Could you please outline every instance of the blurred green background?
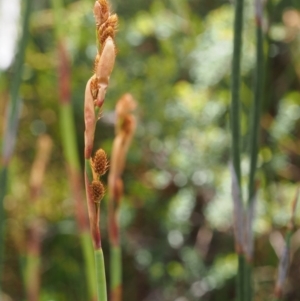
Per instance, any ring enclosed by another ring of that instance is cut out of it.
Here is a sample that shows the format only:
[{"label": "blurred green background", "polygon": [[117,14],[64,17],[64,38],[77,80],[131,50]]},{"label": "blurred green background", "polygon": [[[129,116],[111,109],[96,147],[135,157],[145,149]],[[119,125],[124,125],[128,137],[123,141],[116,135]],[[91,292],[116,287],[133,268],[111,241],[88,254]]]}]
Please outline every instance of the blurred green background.
[{"label": "blurred green background", "polygon": [[[95,147],[102,147],[110,154],[114,132],[114,108],[117,100],[126,92],[130,92],[138,102],[137,116],[138,122],[137,132],[129,151],[124,177],[125,189],[121,213],[123,260],[124,301],[227,301],[235,299],[235,279],[237,260],[234,250],[232,223],[231,181],[228,165],[230,157],[229,105],[230,101],[230,78],[232,51],[233,6],[229,1],[215,0],[147,0],[110,0],[112,8],[119,16],[119,27],[116,39],[118,53],[107,94],[102,117],[97,126]],[[30,33],[20,91],[23,103],[14,155],[9,170],[9,190],[3,204],[7,213],[3,289],[9,300],[24,300],[24,287],[21,275],[21,261],[27,217],[38,210],[47,224],[42,247],[42,264],[41,301],[86,300],[87,291],[82,256],[74,214],[74,202],[71,197],[63,154],[58,118],[59,102],[57,75],[58,58],[52,10],[49,0],[34,0],[30,23]],[[295,0],[269,0],[265,12],[265,53],[266,65],[261,67],[266,73],[261,124],[258,178],[260,182],[254,227],[255,233],[254,285],[256,300],[271,300],[280,253],[290,216],[292,202],[300,175],[300,2]],[[78,147],[83,162],[83,101],[85,86],[93,71],[93,61],[96,53],[94,20],[92,12],[94,2],[89,0],[72,1],[68,0],[64,2],[64,13],[61,21],[71,65],[71,86]],[[253,71],[255,57],[253,1],[246,1],[242,72],[242,163],[243,181],[247,180],[248,169],[247,144],[250,105],[252,101]],[[46,133],[52,137],[54,145],[37,208],[28,207],[29,191],[29,175],[36,151],[35,147],[38,136]],[[284,294],[287,300],[300,300],[300,231],[296,231],[292,239],[291,264]],[[3,117],[9,100],[10,83],[16,71],[10,59],[0,55],[0,112]],[[15,58],[3,31],[14,24],[16,32],[21,32],[20,20],[12,18],[12,11],[5,11],[3,7],[9,0],[0,0],[0,46]],[[103,199],[101,225],[105,259],[109,257],[106,224],[106,200]],[[19,1],[11,1],[12,6],[17,9]],[[14,44],[12,33],[8,40]],[[2,118],[0,134],[4,131]],[[295,221],[300,222],[299,213]]]}]

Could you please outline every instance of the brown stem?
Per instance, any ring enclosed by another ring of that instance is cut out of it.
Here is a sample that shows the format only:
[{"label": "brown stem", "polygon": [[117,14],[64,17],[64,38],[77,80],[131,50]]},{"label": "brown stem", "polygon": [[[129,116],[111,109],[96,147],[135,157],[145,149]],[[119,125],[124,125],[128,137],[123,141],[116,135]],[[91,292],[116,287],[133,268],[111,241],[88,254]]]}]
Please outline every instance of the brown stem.
[{"label": "brown stem", "polygon": [[85,177],[86,195],[90,225],[90,229],[93,243],[94,249],[95,250],[101,249],[101,237],[99,224],[100,218],[100,204],[98,204],[93,201],[91,189],[90,184],[91,186],[91,184],[88,179],[87,173],[85,171]]}]

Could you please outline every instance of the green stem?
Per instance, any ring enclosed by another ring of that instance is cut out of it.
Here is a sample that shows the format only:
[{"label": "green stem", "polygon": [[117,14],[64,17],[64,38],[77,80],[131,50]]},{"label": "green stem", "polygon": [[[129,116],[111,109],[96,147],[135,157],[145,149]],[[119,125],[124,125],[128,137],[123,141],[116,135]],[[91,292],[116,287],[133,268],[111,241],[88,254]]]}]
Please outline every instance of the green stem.
[{"label": "green stem", "polygon": [[25,278],[25,282],[26,290],[28,301],[34,300],[38,300],[39,298],[40,277],[40,255],[38,254],[28,254],[26,259]]},{"label": "green stem", "polygon": [[[258,144],[259,138],[258,140],[260,125],[260,118],[262,98],[263,92],[264,70],[264,63],[263,40],[263,34],[261,25],[262,21],[261,17],[263,8],[260,6],[257,13],[256,20],[256,60],[255,77],[254,96],[252,110],[251,123],[249,139],[249,154],[250,160],[248,190],[248,208],[254,200],[256,191],[255,182],[255,177],[257,166],[258,148],[259,148]],[[246,271],[247,275],[246,288],[246,292],[247,300],[251,301],[253,293],[252,292],[252,270],[251,263],[247,261],[246,265],[247,265]],[[249,256],[253,256],[250,253]]]},{"label": "green stem", "polygon": [[[240,73],[241,58],[242,41],[243,21],[243,14],[244,0],[237,0],[235,7],[234,32],[233,50],[232,69],[232,75],[231,92],[232,96],[231,103],[231,116],[232,152],[232,158],[234,170],[238,181],[239,191],[241,191],[240,187],[241,185],[241,178],[240,155],[240,87],[241,77]],[[238,273],[237,286],[237,295],[239,301],[244,301],[244,264],[245,260],[244,255],[240,254],[239,255]],[[242,198],[240,195],[240,201]]]},{"label": "green stem", "polygon": [[255,193],[255,175],[257,166],[258,146],[258,141],[260,120],[261,104],[263,89],[263,81],[264,77],[263,72],[264,61],[263,56],[263,35],[262,30],[259,25],[256,29],[257,40],[256,49],[256,64],[255,77],[254,98],[252,110],[252,118],[251,123],[249,144],[250,166],[249,178],[248,193],[248,205],[253,201]]},{"label": "green stem", "polygon": [[240,73],[242,41],[243,17],[243,0],[237,0],[235,8],[234,33],[232,71],[232,78],[231,91],[232,95],[231,104],[231,122],[232,144],[232,157],[234,169],[236,174],[239,185],[241,180],[240,157],[240,86],[241,78]]},{"label": "green stem", "polygon": [[1,157],[1,164],[0,177],[1,181],[0,200],[0,293],[1,291],[1,283],[3,268],[4,240],[4,234],[5,214],[3,204],[4,198],[7,190],[8,176],[8,166],[13,152],[17,129],[19,113],[20,113],[21,101],[18,96],[22,78],[23,65],[24,65],[25,52],[29,36],[29,22],[32,9],[32,0],[28,0],[25,2],[24,15],[22,26],[22,35],[19,41],[18,54],[17,53],[14,69],[14,75],[12,79],[10,97],[10,101],[7,119],[7,125],[5,126],[6,130],[4,134],[3,145]]},{"label": "green stem", "polygon": [[86,229],[88,230],[80,234],[81,244],[83,251],[85,262],[85,268],[88,281],[88,285],[89,293],[91,297],[92,300],[97,300],[97,289],[95,275],[95,261],[93,255],[93,251],[90,234],[89,229]]},{"label": "green stem", "polygon": [[110,252],[110,282],[111,294],[114,295],[118,294],[118,292],[121,288],[122,282],[122,255],[121,250],[119,246],[113,246],[112,244]]},{"label": "green stem", "polygon": [[64,155],[68,164],[74,168],[75,170],[80,172],[79,156],[77,148],[77,141],[75,133],[76,133],[75,125],[74,124],[73,111],[72,107],[70,103],[65,103],[60,105],[60,128],[62,139],[62,143],[63,147]]},{"label": "green stem", "polygon": [[[1,185],[0,194],[0,199],[1,203],[0,208],[0,275],[2,277],[3,265],[4,246],[5,226],[4,228],[5,222],[4,224],[5,217],[5,213],[3,205],[3,201],[6,194],[7,184],[8,174],[7,176],[8,170],[6,166],[1,169],[0,174],[0,181]],[[0,294],[1,292],[1,277],[0,278]]]},{"label": "green stem", "polygon": [[238,274],[236,283],[237,287],[237,300],[245,300],[244,295],[244,286],[245,278],[244,280],[245,270],[245,258],[243,254],[239,254],[238,257]]},{"label": "green stem", "polygon": [[248,261],[246,259],[245,264],[244,270],[245,284],[245,295],[248,301],[252,300],[253,296],[252,279],[252,264]]},{"label": "green stem", "polygon": [[98,301],[107,301],[107,292],[106,283],[105,268],[104,259],[103,255],[102,248],[95,250],[95,255],[96,269],[97,281],[98,297]]}]

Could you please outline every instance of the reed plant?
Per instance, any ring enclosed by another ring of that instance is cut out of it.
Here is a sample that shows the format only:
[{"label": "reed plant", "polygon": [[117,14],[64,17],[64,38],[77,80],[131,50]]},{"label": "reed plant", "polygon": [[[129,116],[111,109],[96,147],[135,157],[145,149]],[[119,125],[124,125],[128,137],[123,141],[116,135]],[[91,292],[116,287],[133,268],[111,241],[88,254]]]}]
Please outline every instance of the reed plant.
[{"label": "reed plant", "polygon": [[64,29],[61,22],[64,11],[63,10],[63,3],[59,0],[53,0],[52,3],[54,15],[54,26],[57,43],[58,67],[58,81],[60,121],[60,130],[64,156],[66,160],[67,170],[72,196],[74,200],[74,206],[75,216],[79,233],[84,259],[86,276],[89,295],[89,299],[94,301],[97,300],[97,294],[95,278],[95,271],[92,244],[89,231],[89,224],[86,205],[85,207],[85,194],[77,144],[75,125],[71,100],[71,72],[70,59],[66,47],[66,39],[64,33]]},{"label": "reed plant", "polygon": [[[244,0],[237,0],[235,3],[234,26],[233,56],[232,63],[231,90],[231,106],[230,110],[231,132],[232,137],[231,146],[233,169],[233,174],[235,179],[236,187],[234,194],[237,196],[232,198],[235,200],[234,204],[240,204],[240,208],[242,206],[241,185],[240,147],[240,101],[241,70],[242,44],[243,18]],[[237,291],[237,301],[244,301],[244,273],[245,259],[243,254],[242,241],[239,237],[236,236],[235,250],[238,255],[238,262]],[[237,221],[243,213],[239,210],[235,210],[235,220]]]},{"label": "reed plant", "polygon": [[18,52],[15,61],[13,71],[13,75],[10,90],[10,98],[6,115],[4,119],[5,123],[4,128],[4,135],[2,140],[2,144],[0,174],[0,181],[1,185],[0,190],[0,294],[2,287],[3,260],[4,248],[4,241],[5,231],[4,227],[5,221],[5,214],[3,204],[5,195],[6,195],[8,184],[8,172],[9,166],[13,153],[17,134],[19,115],[20,115],[22,103],[19,94],[20,87],[22,80],[22,76],[26,49],[29,36],[29,23],[32,10],[32,0],[27,0],[23,2],[23,18],[21,30],[21,34],[18,45]]},{"label": "reed plant", "polygon": [[136,122],[135,118],[131,113],[136,107],[136,103],[131,95],[127,93],[121,97],[116,106],[116,118],[115,135],[110,162],[110,167],[108,181],[108,193],[109,197],[108,212],[108,225],[110,249],[110,301],[122,301],[122,255],[120,243],[120,232],[119,217],[121,202],[123,194],[123,183],[122,176],[125,166],[126,156],[134,133],[136,128]]},{"label": "reed plant", "polygon": [[94,6],[94,15],[96,23],[96,27],[98,50],[95,60],[94,75],[88,80],[85,91],[84,110],[85,131],[84,136],[84,149],[85,169],[84,173],[86,194],[91,233],[94,250],[96,267],[97,283],[98,301],[106,301],[107,297],[106,278],[105,273],[104,260],[101,242],[100,221],[100,203],[104,195],[105,190],[100,178],[106,171],[108,166],[106,155],[104,151],[100,149],[96,152],[95,156],[92,156],[94,145],[94,139],[96,124],[101,115],[101,109],[104,103],[105,96],[109,81],[110,76],[114,65],[116,54],[116,49],[114,40],[118,19],[116,14],[111,14],[107,0],[97,0]]},{"label": "reed plant", "polygon": [[257,166],[257,161],[259,146],[259,138],[260,120],[262,105],[262,100],[264,81],[264,71],[265,67],[264,60],[263,31],[263,15],[264,5],[262,0],[255,0],[256,49],[256,63],[254,77],[254,88],[249,137],[249,158],[250,158],[248,186],[248,201],[247,205],[248,215],[253,217],[247,219],[249,220],[248,227],[248,231],[246,237],[248,240],[248,248],[245,253],[247,261],[245,266],[246,300],[251,301],[253,292],[252,285],[252,279],[253,243],[253,233],[252,228],[253,218],[256,196],[256,190],[255,178]]},{"label": "reed plant", "polygon": [[240,71],[242,41],[243,15],[243,0],[237,0],[235,10],[234,35],[234,44],[232,74],[232,82],[231,121],[232,145],[232,154],[233,168],[231,169],[232,177],[232,189],[234,209],[235,225],[235,238],[236,252],[238,256],[237,298],[239,300],[251,301],[253,293],[252,284],[253,239],[253,233],[252,226],[254,218],[256,200],[257,186],[255,178],[257,166],[258,147],[258,143],[263,86],[264,74],[263,76],[264,64],[263,39],[262,23],[263,21],[263,2],[260,0],[255,0],[256,41],[256,63],[254,77],[253,101],[249,134],[249,159],[250,165],[249,169],[247,206],[244,205],[241,190],[240,143],[241,138],[240,129],[240,84],[241,80]]}]

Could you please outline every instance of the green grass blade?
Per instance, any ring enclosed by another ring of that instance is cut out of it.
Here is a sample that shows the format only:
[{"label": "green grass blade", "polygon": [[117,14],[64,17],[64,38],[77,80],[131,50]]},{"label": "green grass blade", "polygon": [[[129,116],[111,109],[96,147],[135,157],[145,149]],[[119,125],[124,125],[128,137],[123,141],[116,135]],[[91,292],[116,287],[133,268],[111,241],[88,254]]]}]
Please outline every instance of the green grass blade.
[{"label": "green grass blade", "polygon": [[98,301],[107,301],[107,292],[106,283],[105,268],[103,252],[101,248],[96,250],[95,251],[96,273],[97,277],[97,283],[98,297]]}]

